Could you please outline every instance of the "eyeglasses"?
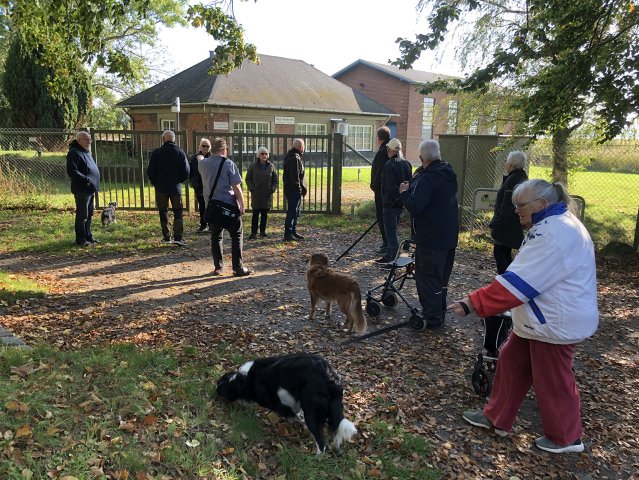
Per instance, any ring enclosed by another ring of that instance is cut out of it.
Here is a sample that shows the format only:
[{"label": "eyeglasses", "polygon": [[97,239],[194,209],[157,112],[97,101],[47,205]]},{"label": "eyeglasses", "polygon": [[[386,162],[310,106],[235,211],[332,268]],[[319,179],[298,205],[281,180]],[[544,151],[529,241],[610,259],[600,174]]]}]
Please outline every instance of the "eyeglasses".
[{"label": "eyeglasses", "polygon": [[537,198],[522,204],[520,204],[513,202],[513,204],[516,208],[520,210],[524,207],[534,202],[543,199],[541,198]]},{"label": "eyeglasses", "polygon": [[212,147],[209,145],[203,144],[199,146],[202,148],[208,148]]},{"label": "eyeglasses", "polygon": [[269,154],[265,152],[262,152],[258,154],[261,156],[262,155],[269,155]]}]

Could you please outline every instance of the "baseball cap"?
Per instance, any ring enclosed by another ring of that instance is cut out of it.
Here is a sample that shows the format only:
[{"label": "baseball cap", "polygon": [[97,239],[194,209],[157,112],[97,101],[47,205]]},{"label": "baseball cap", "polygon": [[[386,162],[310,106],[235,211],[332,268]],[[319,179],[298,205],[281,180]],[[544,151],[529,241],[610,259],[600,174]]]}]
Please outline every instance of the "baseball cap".
[{"label": "baseball cap", "polygon": [[392,138],[389,142],[388,141],[387,148],[394,150],[401,150],[402,146],[400,141],[396,138]]}]

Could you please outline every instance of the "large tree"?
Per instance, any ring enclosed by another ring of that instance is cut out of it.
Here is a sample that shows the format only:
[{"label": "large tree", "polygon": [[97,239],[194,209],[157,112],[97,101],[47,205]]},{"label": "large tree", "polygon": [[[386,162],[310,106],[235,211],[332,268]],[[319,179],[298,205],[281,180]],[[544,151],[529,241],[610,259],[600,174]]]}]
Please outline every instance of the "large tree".
[{"label": "large tree", "polygon": [[513,97],[513,105],[521,114],[524,127],[534,135],[549,134],[554,142],[553,179],[567,182],[567,147],[570,134],[581,125],[586,117],[593,116],[600,127],[600,141],[614,138],[631,122],[639,107],[639,11],[635,0],[421,0],[417,8],[427,11],[428,33],[417,35],[414,40],[398,38],[401,55],[393,64],[408,69],[424,50],[437,50],[454,36],[463,43],[456,50],[457,55],[475,68],[467,77],[444,85],[440,83],[427,86],[426,91],[447,87],[451,91],[482,92],[494,84],[517,90],[518,95]]},{"label": "large tree", "polygon": [[[233,16],[233,0],[215,0],[207,5],[189,5],[188,0],[63,0],[18,1],[0,0],[0,14],[7,22],[9,29],[0,30],[0,44],[10,36],[14,44],[19,44],[24,62],[36,64],[44,75],[45,89],[57,103],[63,104],[75,94],[74,77],[79,74],[78,65],[87,70],[98,94],[117,82],[121,91],[130,92],[140,86],[148,71],[148,62],[140,53],[142,45],[154,45],[159,25],[189,24],[195,28],[204,28],[217,43],[212,73],[227,73],[240,66],[246,58],[257,62],[256,48],[244,42],[243,31]],[[20,104],[11,104],[12,108],[21,108]]]}]

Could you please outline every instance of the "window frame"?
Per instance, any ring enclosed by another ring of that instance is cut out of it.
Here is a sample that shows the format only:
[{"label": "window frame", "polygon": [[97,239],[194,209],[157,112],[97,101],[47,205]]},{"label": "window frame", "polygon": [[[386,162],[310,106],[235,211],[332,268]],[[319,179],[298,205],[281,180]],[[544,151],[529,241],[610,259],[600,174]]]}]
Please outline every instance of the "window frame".
[{"label": "window frame", "polygon": [[[295,124],[295,135],[299,136],[303,138],[309,135],[319,135],[326,136],[328,128],[326,124],[301,122]],[[328,142],[321,139],[311,138],[307,138],[305,142],[305,148],[307,152],[323,153],[327,152]],[[309,126],[314,128],[315,132],[309,132]],[[318,132],[317,130],[323,130],[322,132]]]},{"label": "window frame", "polygon": [[433,138],[434,128],[434,118],[435,102],[435,98],[431,97],[424,97],[422,104],[422,115],[421,136],[421,140],[428,140]]},{"label": "window frame", "polygon": [[[373,150],[373,126],[366,124],[356,124],[358,125],[348,124],[348,130],[347,143],[357,151],[369,152]],[[361,134],[353,135],[353,132],[359,129],[361,129]],[[368,129],[368,135],[365,134]]]}]

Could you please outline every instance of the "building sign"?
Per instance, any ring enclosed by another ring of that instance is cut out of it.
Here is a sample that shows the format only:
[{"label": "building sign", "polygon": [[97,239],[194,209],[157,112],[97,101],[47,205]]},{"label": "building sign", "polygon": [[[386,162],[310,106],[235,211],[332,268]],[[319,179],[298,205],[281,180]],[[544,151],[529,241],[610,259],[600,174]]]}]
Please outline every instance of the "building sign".
[{"label": "building sign", "polygon": [[294,125],[295,123],[295,118],[293,117],[289,117],[275,116],[275,124],[286,125]]},{"label": "building sign", "polygon": [[213,130],[217,131],[222,130],[224,130],[228,131],[229,127],[229,122],[215,122],[214,120],[213,126]]}]

